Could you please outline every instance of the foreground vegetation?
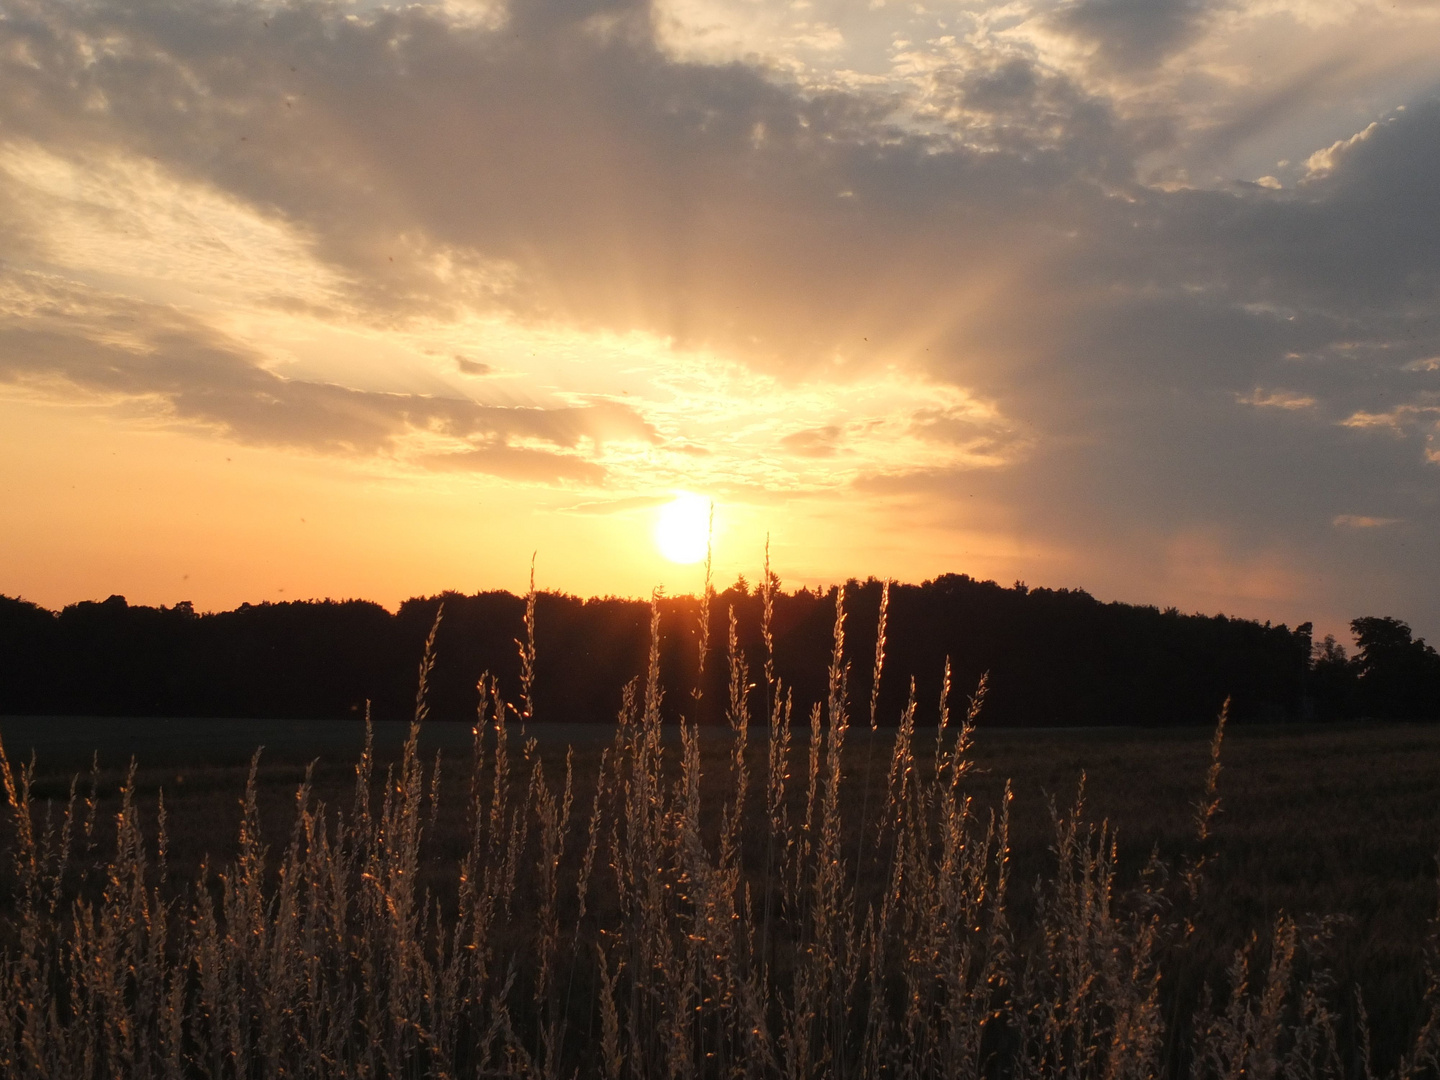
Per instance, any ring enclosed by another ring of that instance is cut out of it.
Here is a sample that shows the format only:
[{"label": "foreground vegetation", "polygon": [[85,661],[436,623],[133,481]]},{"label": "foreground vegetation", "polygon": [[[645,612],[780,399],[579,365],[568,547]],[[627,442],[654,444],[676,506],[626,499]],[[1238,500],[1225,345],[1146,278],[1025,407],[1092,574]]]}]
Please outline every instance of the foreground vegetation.
[{"label": "foreground vegetation", "polygon": [[[42,812],[33,772],[0,760],[9,805],[14,905],[6,912],[0,1063],[6,1076],[1040,1076],[1368,1076],[1373,1063],[1400,1076],[1435,1075],[1440,1044],[1440,989],[1397,997],[1373,1026],[1391,1032],[1377,1049],[1364,997],[1326,965],[1333,925],[1280,914],[1245,929],[1209,927],[1214,866],[1222,722],[1197,785],[1188,841],[1139,858],[1122,854],[1106,824],[1087,821],[1083,798],[1053,815],[1049,864],[1034,886],[1016,878],[1009,785],[984,811],[971,748],[985,684],[953,719],[947,677],[933,731],[918,731],[919,705],[910,698],[893,738],[875,739],[876,696],[851,704],[843,606],[838,606],[825,696],[803,717],[768,662],[753,676],[732,633],[721,744],[683,722],[678,743],[663,732],[657,624],[646,679],[627,688],[612,745],[583,761],[545,762],[534,740],[514,749],[513,729],[532,717],[533,636],[523,645],[520,693],[512,706],[484,679],[470,765],[459,773],[422,760],[418,739],[433,654],[427,648],[412,734],[394,765],[381,769],[367,742],[343,813],[326,808],[308,771],[295,796],[289,841],[271,858],[262,840],[258,765],[251,764],[235,860],[176,877],[162,802],[152,836],[142,834],[134,769],[117,798],[113,841],[102,835],[95,789],[76,784],[56,814]],[[441,826],[444,799],[461,792],[464,831]],[[886,639],[883,602],[868,673],[876,686]],[[1424,926],[1414,926],[1411,959],[1421,960]]]}]

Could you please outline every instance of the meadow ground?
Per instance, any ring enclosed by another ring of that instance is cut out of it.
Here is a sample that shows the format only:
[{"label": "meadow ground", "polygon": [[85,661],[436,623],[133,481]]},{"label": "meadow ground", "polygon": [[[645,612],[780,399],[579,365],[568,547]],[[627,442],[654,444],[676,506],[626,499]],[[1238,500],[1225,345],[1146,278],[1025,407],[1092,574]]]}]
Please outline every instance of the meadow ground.
[{"label": "meadow ground", "polygon": [[[1189,987],[1176,1011],[1192,1007],[1204,982],[1223,990],[1233,950],[1255,932],[1263,942],[1278,915],[1287,914],[1328,939],[1322,951],[1341,999],[1363,989],[1379,1066],[1391,1066],[1419,1020],[1425,977],[1421,944],[1436,908],[1436,853],[1440,840],[1440,726],[1380,725],[1231,727],[1225,740],[1206,890],[1188,954],[1179,958]],[[0,727],[11,761],[35,760],[33,796],[59,810],[76,773],[88,774],[93,754],[98,757],[101,813],[113,813],[129,759],[138,761],[134,790],[143,826],[152,827],[161,789],[168,816],[170,873],[192,881],[206,855],[214,866],[234,858],[251,753],[264,744],[256,787],[264,838],[282,847],[295,819],[295,791],[312,762],[315,796],[333,807],[349,805],[364,726],[340,722],[3,718]],[[1034,915],[1030,883],[1055,872],[1053,806],[1070,807],[1083,773],[1087,819],[1109,821],[1118,842],[1117,892],[1133,887],[1152,849],[1176,867],[1194,846],[1194,816],[1209,761],[1211,732],[1200,729],[990,730],[976,730],[965,785],[981,818],[999,804],[1007,779],[1013,785],[1011,906],[1021,924]],[[444,897],[466,843],[472,733],[466,725],[431,723],[421,729],[420,760],[442,762],[439,806],[421,876]],[[583,807],[613,727],[531,724],[524,735],[512,724],[507,740],[519,765],[528,735],[557,786],[567,748],[572,748],[577,804]],[[875,813],[882,804],[895,731],[872,733],[863,724],[851,729],[845,757],[851,783],[842,813],[849,848],[860,813]],[[728,776],[731,735],[720,727],[704,731],[698,747],[705,777]],[[377,774],[398,760],[408,725],[379,723],[374,731]],[[751,729],[751,786],[764,784],[765,728]],[[923,767],[934,730],[915,731],[915,760]],[[808,731],[796,725],[794,760],[803,761]],[[666,754],[679,755],[678,733],[665,729]]]}]

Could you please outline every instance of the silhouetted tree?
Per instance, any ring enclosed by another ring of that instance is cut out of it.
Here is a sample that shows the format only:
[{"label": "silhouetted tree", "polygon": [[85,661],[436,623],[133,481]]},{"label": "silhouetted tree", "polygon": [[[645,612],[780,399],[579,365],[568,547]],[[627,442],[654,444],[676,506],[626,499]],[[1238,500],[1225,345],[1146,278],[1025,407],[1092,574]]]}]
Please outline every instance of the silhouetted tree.
[{"label": "silhouetted tree", "polygon": [[1358,666],[1347,654],[1345,647],[1337,642],[1333,634],[1327,634],[1321,641],[1314,644],[1310,670],[1310,691],[1318,719],[1333,720],[1353,715],[1357,707],[1357,685]]},{"label": "silhouetted tree", "polygon": [[1409,624],[1391,617],[1363,617],[1352,620],[1351,627],[1358,649],[1356,665],[1360,707],[1369,715],[1386,718],[1417,719],[1440,719],[1440,655],[1422,639],[1414,639]]},{"label": "silhouetted tree", "polygon": [[[467,721],[474,716],[477,680],[489,671],[511,701],[518,697],[524,600],[505,591],[410,599],[394,615],[372,602],[331,600],[242,606],[230,612],[198,614],[187,603],[160,609],[129,605],[123,597],[72,605],[55,614],[23,601],[0,598],[0,713],[266,717],[359,717],[370,700],[376,718],[403,718],[412,707],[416,663],[439,604],[446,606],[429,690],[432,717]],[[899,719],[914,675],[924,723],[934,720],[945,659],[952,663],[957,700],[988,671],[991,688],[982,722],[991,725],[1157,725],[1210,722],[1227,696],[1236,722],[1280,720],[1305,716],[1307,697],[1323,698],[1327,671],[1346,672],[1343,650],[1312,665],[1310,630],[1097,600],[1082,590],[1002,585],[952,573],[920,585],[891,586],[887,659],[879,691],[879,721],[891,725]],[[649,607],[642,601],[542,593],[536,599],[536,722],[613,720],[625,681],[643,674],[648,652]],[[662,677],[667,688],[666,715],[723,721],[729,611],[753,673],[762,670],[761,596],[743,577],[712,598],[703,689],[699,687],[700,602],[691,596],[660,600]],[[802,722],[811,702],[824,700],[837,590],[799,589],[774,596],[775,672],[793,692]],[[850,701],[868,703],[881,583],[874,578],[845,585]],[[1385,635],[1367,635],[1378,675],[1365,677],[1375,690],[1414,660],[1391,661]],[[1352,703],[1337,692],[1334,715],[1345,715]],[[1398,700],[1411,703],[1419,691],[1405,690]]]}]

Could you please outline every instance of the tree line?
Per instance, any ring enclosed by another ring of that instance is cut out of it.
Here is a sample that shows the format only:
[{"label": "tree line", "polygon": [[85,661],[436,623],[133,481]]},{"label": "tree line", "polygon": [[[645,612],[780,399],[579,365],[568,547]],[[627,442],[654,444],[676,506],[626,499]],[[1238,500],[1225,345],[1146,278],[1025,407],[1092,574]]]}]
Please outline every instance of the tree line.
[{"label": "tree line", "polygon": [[[924,717],[934,715],[947,658],[959,693],[968,692],[989,673],[983,724],[1001,726],[1148,725],[1210,723],[1227,697],[1233,719],[1241,723],[1360,717],[1440,719],[1440,656],[1398,619],[1373,617],[1354,620],[1355,655],[1331,638],[1313,644],[1310,623],[1295,627],[1097,600],[1081,590],[1011,587],[952,573],[920,585],[891,585],[887,615],[886,659],[877,700],[878,723],[896,723],[913,687]],[[227,612],[199,613],[188,602],[165,608],[130,605],[120,596],[51,611],[19,599],[0,597],[0,714],[289,718],[355,718],[369,705],[376,719],[401,719],[413,711],[417,662],[439,605],[445,605],[428,692],[432,718],[467,721],[475,715],[477,681],[488,671],[511,701],[520,698],[526,597],[496,591],[413,598],[394,612],[360,599],[246,604]],[[543,592],[534,597],[535,720],[584,722],[613,720],[627,679],[643,675],[650,652],[650,603]],[[730,612],[734,614],[737,646],[755,673],[764,663],[761,595],[743,579],[709,598],[708,645],[701,673],[702,601],[691,596],[657,599],[661,672],[670,715],[722,722]],[[811,704],[825,698],[838,590],[773,590],[773,661],[803,720]],[[858,722],[867,722],[882,583],[872,579],[845,586],[847,688]]]}]

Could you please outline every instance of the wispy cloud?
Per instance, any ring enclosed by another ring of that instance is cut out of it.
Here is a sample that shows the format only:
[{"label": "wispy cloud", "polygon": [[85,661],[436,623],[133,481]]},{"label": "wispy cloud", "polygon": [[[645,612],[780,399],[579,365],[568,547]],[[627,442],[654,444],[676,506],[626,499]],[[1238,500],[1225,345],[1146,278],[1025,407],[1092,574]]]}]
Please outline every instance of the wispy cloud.
[{"label": "wispy cloud", "polygon": [[1316,405],[1316,399],[1310,395],[1283,389],[1273,389],[1267,390],[1256,387],[1253,391],[1237,397],[1238,402],[1261,408],[1276,408],[1295,411],[1308,409]]},{"label": "wispy cloud", "polygon": [[[245,443],[332,452],[398,454],[415,444],[443,440],[468,449],[458,459],[499,475],[542,477],[523,463],[536,459],[536,452],[507,446],[511,440],[533,440],[572,450],[584,439],[597,446],[607,440],[653,442],[656,432],[630,407],[615,403],[549,408],[488,405],[467,399],[359,390],[333,384],[285,378],[266,369],[258,356],[208,326],[171,309],[88,291],[26,273],[0,276],[0,380],[52,395],[83,393],[103,399],[149,402],[157,415],[212,428]],[[555,476],[596,479],[604,470],[574,463],[561,470],[549,465]],[[452,459],[430,455],[423,460],[438,464]]]},{"label": "wispy cloud", "polygon": [[1337,527],[1355,529],[1376,529],[1403,523],[1403,519],[1390,517],[1379,517],[1363,515],[1344,514],[1334,517],[1332,524]]},{"label": "wispy cloud", "polygon": [[592,485],[604,482],[606,472],[602,466],[576,456],[529,448],[509,446],[502,444],[444,454],[428,455],[423,460],[426,465],[434,469],[483,473],[508,479],[545,483],[576,481]]},{"label": "wispy cloud", "polygon": [[780,444],[787,452],[806,457],[831,457],[836,453],[838,440],[841,436],[841,429],[835,425],[828,425],[821,428],[803,430],[784,435],[780,440]]}]

